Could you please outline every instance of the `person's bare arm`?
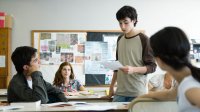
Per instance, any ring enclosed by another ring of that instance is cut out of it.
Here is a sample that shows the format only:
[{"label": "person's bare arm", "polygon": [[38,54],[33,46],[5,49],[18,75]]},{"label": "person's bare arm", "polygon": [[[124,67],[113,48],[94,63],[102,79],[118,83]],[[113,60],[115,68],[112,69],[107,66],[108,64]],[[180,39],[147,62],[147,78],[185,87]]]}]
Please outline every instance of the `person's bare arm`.
[{"label": "person's bare arm", "polygon": [[199,96],[200,92],[200,88],[192,88],[188,90],[187,90],[185,94],[187,99],[188,99],[191,104],[199,108],[200,108],[200,99],[199,101],[200,97],[200,94]]},{"label": "person's bare arm", "polygon": [[139,98],[151,98],[159,100],[176,100],[177,94],[177,87],[175,87],[169,90],[165,90],[156,92],[150,92],[150,93],[139,96]]},{"label": "person's bare arm", "polygon": [[114,72],[110,86],[109,91],[109,95],[105,96],[101,97],[103,98],[107,98],[110,99],[114,94],[114,88],[117,78],[117,72]]},{"label": "person's bare arm", "polygon": [[109,95],[111,98],[114,94],[114,88],[117,78],[117,72],[114,72],[111,83],[109,91]]}]

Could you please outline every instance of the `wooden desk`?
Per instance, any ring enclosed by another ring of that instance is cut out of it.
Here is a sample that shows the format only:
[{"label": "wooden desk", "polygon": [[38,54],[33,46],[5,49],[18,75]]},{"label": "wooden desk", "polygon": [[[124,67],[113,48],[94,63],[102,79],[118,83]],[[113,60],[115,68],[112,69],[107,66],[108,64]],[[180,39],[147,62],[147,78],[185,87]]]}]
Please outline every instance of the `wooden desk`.
[{"label": "wooden desk", "polygon": [[106,95],[101,94],[87,95],[83,95],[81,94],[77,96],[66,96],[69,101],[77,101],[92,102],[110,102],[113,100],[111,99],[101,98],[101,97]]},{"label": "wooden desk", "polygon": [[[92,102],[109,102],[113,99],[110,100],[105,98],[100,98],[105,95],[102,93],[97,93],[99,94],[91,95],[86,95],[72,96],[65,96],[67,97],[69,101],[77,101]],[[7,95],[6,92],[7,94],[7,89],[0,89],[0,101],[7,101]]]}]

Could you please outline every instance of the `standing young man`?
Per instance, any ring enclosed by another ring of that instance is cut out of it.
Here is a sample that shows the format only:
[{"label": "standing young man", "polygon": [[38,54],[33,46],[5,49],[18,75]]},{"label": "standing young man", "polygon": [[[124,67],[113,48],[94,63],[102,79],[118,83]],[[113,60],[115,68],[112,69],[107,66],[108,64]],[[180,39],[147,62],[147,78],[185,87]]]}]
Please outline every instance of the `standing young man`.
[{"label": "standing young man", "polygon": [[[148,73],[151,73],[155,71],[156,67],[156,66],[152,53],[152,49],[150,48],[149,41],[148,37],[139,31],[134,28],[136,26],[137,22],[137,14],[136,9],[130,6],[124,6],[116,12],[116,17],[119,22],[120,27],[124,34],[122,35],[118,38],[117,47],[116,59],[124,65],[124,67],[119,70],[114,72],[112,80],[108,97],[110,98],[114,95],[113,103],[114,102],[128,102],[134,99],[134,98],[147,92],[147,80],[146,78]],[[117,81],[117,88],[115,94],[114,91],[114,86]]]},{"label": "standing young man", "polygon": [[41,103],[46,104],[44,103],[61,102],[66,102],[67,100],[63,93],[58,89],[57,89],[43,79],[42,74],[39,70],[40,65],[39,60],[37,56],[37,50],[34,48],[26,46],[22,46],[15,49],[15,50],[12,54],[11,58],[13,62],[17,72],[17,74],[13,76],[13,77],[9,84],[8,91],[8,102],[32,102],[36,101],[41,100]]}]

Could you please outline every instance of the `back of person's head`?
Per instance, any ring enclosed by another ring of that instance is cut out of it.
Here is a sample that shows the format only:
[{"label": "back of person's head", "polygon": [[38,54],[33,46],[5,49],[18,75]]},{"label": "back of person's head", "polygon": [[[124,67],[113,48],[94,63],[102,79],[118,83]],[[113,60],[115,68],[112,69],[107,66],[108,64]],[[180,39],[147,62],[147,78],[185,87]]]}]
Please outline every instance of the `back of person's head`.
[{"label": "back of person's head", "polygon": [[20,46],[22,47],[17,47],[12,54],[11,58],[13,63],[15,67],[17,72],[19,73],[23,73],[24,69],[23,68],[24,65],[30,65],[30,64],[32,57],[35,57],[36,55],[37,49],[33,48],[34,47],[24,46]]},{"label": "back of person's head", "polygon": [[127,17],[131,19],[132,20],[136,20],[136,22],[134,24],[135,27],[137,23],[137,12],[135,8],[130,6],[122,6],[124,7],[120,8],[116,14],[116,17],[118,21],[126,18]]},{"label": "back of person's head", "polygon": [[75,77],[72,65],[68,62],[64,62],[60,64],[59,68],[56,73],[55,76],[53,83],[53,85],[60,86],[62,86],[60,85],[65,82],[64,81],[62,74],[62,70],[64,66],[70,66],[71,72],[70,79],[75,79]]},{"label": "back of person's head", "polygon": [[[178,70],[182,69],[183,67],[187,66],[191,69],[192,73],[192,75],[198,74],[200,73],[197,73],[198,68],[195,67],[191,65],[189,58],[190,44],[188,39],[185,33],[180,28],[174,27],[165,27],[153,35],[151,36],[150,41],[151,46],[153,50],[154,57],[158,57],[164,62],[168,65],[172,67],[173,69]],[[199,74],[198,78],[195,76],[194,75],[195,78],[200,80],[200,76]]]}]

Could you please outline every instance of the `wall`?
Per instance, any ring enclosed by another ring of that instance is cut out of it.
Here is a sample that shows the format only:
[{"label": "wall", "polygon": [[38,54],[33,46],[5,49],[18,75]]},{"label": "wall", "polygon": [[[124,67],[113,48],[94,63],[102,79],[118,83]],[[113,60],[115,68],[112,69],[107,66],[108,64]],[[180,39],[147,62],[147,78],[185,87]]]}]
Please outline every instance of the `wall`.
[{"label": "wall", "polygon": [[[145,30],[147,35],[150,36],[162,27],[172,25],[181,27],[187,33],[190,38],[198,38],[199,34],[200,16],[199,10],[200,0],[0,0],[0,11],[4,11],[8,13],[13,15],[14,19],[13,33],[12,40],[12,52],[17,46],[27,45],[31,46],[31,30],[120,30],[117,22],[115,18],[115,14],[119,8],[125,5],[129,5],[133,6],[137,9],[138,13],[138,21],[137,28]],[[14,67],[12,67],[12,74],[16,73],[15,72]],[[157,73],[161,72],[159,69]]]}]

